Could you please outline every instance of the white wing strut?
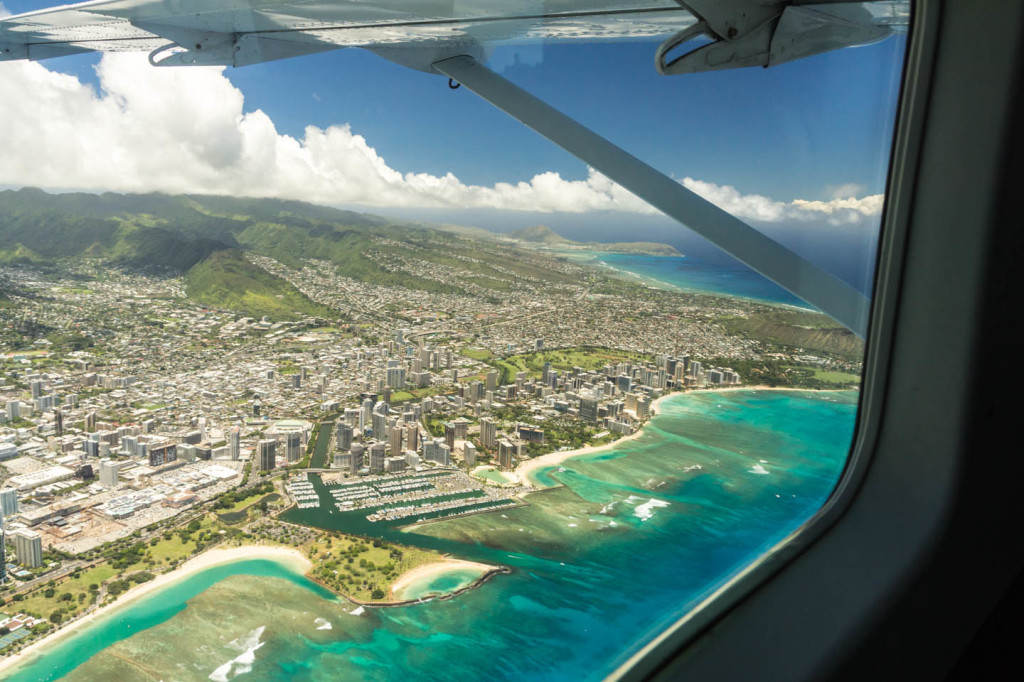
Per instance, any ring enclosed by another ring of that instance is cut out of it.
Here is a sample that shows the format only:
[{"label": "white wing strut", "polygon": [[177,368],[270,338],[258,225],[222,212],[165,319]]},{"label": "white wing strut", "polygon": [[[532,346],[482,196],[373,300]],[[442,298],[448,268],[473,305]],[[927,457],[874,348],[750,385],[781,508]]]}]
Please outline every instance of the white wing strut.
[{"label": "white wing strut", "polygon": [[650,204],[712,242],[734,257],[844,325],[861,338],[865,338],[870,307],[868,299],[849,284],[822,269],[693,192],[481,64],[472,57],[463,55],[433,62],[433,70],[457,81],[481,97],[555,143]]}]

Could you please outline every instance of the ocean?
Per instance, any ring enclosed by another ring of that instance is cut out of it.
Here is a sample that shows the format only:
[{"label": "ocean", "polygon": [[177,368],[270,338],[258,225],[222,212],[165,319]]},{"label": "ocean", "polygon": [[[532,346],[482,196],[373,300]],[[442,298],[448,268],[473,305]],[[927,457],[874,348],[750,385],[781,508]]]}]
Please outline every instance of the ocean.
[{"label": "ocean", "polygon": [[[493,679],[581,680],[602,678],[736,572],[803,523],[829,496],[842,470],[853,434],[857,392],[742,391],[679,394],[667,399],[639,437],[606,451],[568,460],[541,473],[540,479],[557,487],[529,494],[527,506],[433,523],[409,529],[374,524],[373,531],[389,539],[449,552],[457,557],[508,566],[513,570],[453,598],[394,608],[358,609],[273,562],[247,562],[214,568],[120,608],[21,668],[12,680],[230,680],[261,681]],[[325,527],[345,527],[349,521],[321,510],[292,510],[287,518]]]},{"label": "ocean", "polygon": [[621,272],[630,273],[655,286],[669,285],[680,290],[696,293],[707,293],[812,309],[808,304],[741,263],[731,260],[723,263],[721,258],[709,260],[698,255],[672,256],[661,256],[599,252],[580,252],[571,254],[573,260],[613,268]]}]

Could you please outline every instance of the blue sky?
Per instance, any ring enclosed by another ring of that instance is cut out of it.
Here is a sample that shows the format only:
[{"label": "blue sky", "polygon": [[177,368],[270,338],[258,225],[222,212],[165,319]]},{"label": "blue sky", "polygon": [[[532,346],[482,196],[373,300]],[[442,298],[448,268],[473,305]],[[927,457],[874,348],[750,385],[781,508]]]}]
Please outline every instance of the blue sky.
[{"label": "blue sky", "polygon": [[[0,125],[0,186],[34,185],[54,190],[236,194],[293,198],[416,220],[461,223],[504,232],[543,222],[574,239],[668,241],[686,252],[709,251],[699,239],[466,89],[450,90],[444,78],[406,69],[357,48],[239,68],[151,68],[142,55],[88,55],[31,63],[0,64],[0,98],[6,102]],[[870,277],[882,204],[906,35],[898,34],[874,45],[836,51],[767,69],[751,68],[669,77],[657,75],[652,62],[657,41],[508,46],[496,48],[489,63],[507,77],[713,202],[846,278],[865,286]],[[38,0],[0,0],[9,12],[22,12],[50,6]]]},{"label": "blue sky", "polygon": [[[779,201],[828,198],[832,187],[853,184],[864,194],[882,193],[904,37],[898,36],[872,46],[842,50],[769,69],[745,69],[672,77],[659,76],[652,67],[654,42],[526,47],[529,59],[541,64],[504,67],[504,75],[668,174],[736,187],[742,194],[763,194]],[[465,90],[450,91],[444,79],[399,67],[363,50],[350,49],[225,71],[225,75],[245,94],[245,111],[264,110],[282,133],[301,138],[305,127],[347,123],[399,172],[454,173],[462,182],[485,185],[522,180],[546,171],[557,171],[566,179],[586,178],[586,166]],[[69,73],[95,85],[98,55],[46,61],[47,68]],[[7,10],[17,13],[53,5],[39,0],[4,0]],[[491,61],[502,63],[515,61],[514,48],[501,48]]]},{"label": "blue sky", "polygon": [[[680,177],[688,175],[779,199],[824,198],[825,186],[852,183],[863,186],[869,195],[884,190],[883,160],[889,145],[895,102],[892,97],[903,40],[899,37],[874,46],[845,50],[769,69],[746,69],[673,77],[659,76],[653,68],[654,42],[547,46],[541,64],[503,69],[506,77],[667,173]],[[530,176],[551,169],[573,179],[585,177],[585,165],[465,90],[450,91],[444,79],[398,67],[362,50],[345,50],[306,58],[232,70],[226,75],[246,93],[247,106],[267,110],[285,133],[299,134],[303,126],[346,122],[369,139],[394,168],[404,171],[453,172],[465,181],[484,184]]]}]

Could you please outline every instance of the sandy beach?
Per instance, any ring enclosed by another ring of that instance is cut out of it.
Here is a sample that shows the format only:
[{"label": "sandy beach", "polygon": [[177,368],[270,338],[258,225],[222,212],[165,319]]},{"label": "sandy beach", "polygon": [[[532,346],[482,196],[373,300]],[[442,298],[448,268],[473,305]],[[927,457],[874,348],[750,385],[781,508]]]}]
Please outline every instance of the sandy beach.
[{"label": "sandy beach", "polygon": [[441,561],[424,564],[402,574],[392,585],[391,592],[394,599],[402,600],[401,592],[410,585],[420,580],[440,576],[453,570],[477,570],[482,575],[497,568],[491,565],[446,557]]},{"label": "sandy beach", "polygon": [[[596,446],[589,446],[573,450],[549,453],[526,461],[518,465],[513,472],[523,484],[536,488],[543,487],[533,477],[537,470],[557,465],[573,457],[594,454],[609,450],[621,444],[637,438],[642,434],[646,424],[634,433],[607,444]],[[719,393],[741,391],[794,391],[817,392],[843,389],[811,389],[784,387],[773,387],[762,385],[748,386],[744,385],[724,388],[698,389],[670,393],[660,397],[653,401],[651,407],[652,411],[657,412],[659,405],[664,401],[673,397],[693,393]]]},{"label": "sandy beach", "polygon": [[[531,476],[539,469],[557,465],[570,458],[578,456],[593,454],[609,450],[621,444],[638,438],[643,432],[643,426],[634,433],[603,445],[595,446],[588,446],[572,450],[549,453],[526,461],[518,465],[514,472],[524,484],[534,487],[543,487]],[[662,396],[653,401],[651,407],[652,411],[657,411],[659,405],[668,398],[682,394],[678,392]]]},{"label": "sandy beach", "polygon": [[191,575],[216,565],[250,559],[270,559],[287,563],[303,575],[313,567],[309,560],[298,550],[277,546],[266,546],[248,545],[223,549],[211,549],[191,559],[172,571],[163,574],[150,581],[137,586],[124,593],[113,603],[88,614],[72,622],[32,644],[27,648],[0,661],[0,675],[16,666],[44,647],[52,646],[56,642],[88,626],[96,619],[109,614],[139,598],[186,578]]}]

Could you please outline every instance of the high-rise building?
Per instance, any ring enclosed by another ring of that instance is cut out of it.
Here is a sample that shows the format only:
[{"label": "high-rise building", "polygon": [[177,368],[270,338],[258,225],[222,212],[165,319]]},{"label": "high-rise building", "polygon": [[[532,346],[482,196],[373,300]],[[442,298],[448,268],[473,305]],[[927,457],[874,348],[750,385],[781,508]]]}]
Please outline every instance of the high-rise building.
[{"label": "high-rise building", "polygon": [[649,418],[650,414],[651,399],[647,396],[638,396],[636,402],[636,408],[635,413],[638,419],[645,419]]},{"label": "high-rise building", "polygon": [[38,399],[42,396],[44,384],[43,380],[34,380],[30,382],[30,388],[33,401],[34,400]]},{"label": "high-rise building", "polygon": [[372,424],[373,438],[382,439],[387,437],[387,422],[388,420],[386,414],[382,414],[375,410],[372,415]]},{"label": "high-rise building", "polygon": [[4,516],[9,516],[19,513],[19,507],[17,490],[12,487],[7,487],[0,490],[0,512]]},{"label": "high-rise building", "polygon": [[525,425],[518,425],[518,434],[520,439],[527,442],[543,443],[545,439],[544,430],[535,426]]},{"label": "high-rise building", "polygon": [[230,460],[237,461],[240,457],[240,438],[241,432],[239,427],[230,427],[227,432],[227,437]]},{"label": "high-rise building", "polygon": [[360,431],[364,430],[366,426],[371,424],[374,407],[375,402],[373,398],[365,398],[362,403],[362,409],[361,420],[359,424]]},{"label": "high-rise building", "polygon": [[441,439],[432,439],[424,442],[423,447],[423,458],[427,461],[432,461],[444,466],[450,466],[450,456],[451,450],[447,444]]},{"label": "high-rise building", "polygon": [[119,480],[119,475],[123,462],[119,461],[102,460],[99,465],[99,475],[100,483],[105,486],[111,488],[117,487]]},{"label": "high-rise building", "polygon": [[346,408],[344,411],[344,423],[354,428],[360,428],[360,418],[361,410],[358,408]]},{"label": "high-rise building", "polygon": [[137,436],[131,435],[125,435],[120,438],[121,447],[121,451],[128,456],[137,456],[138,452],[138,440]]},{"label": "high-rise building", "polygon": [[90,411],[85,415],[84,422],[84,430],[91,433],[96,430],[96,419],[97,419],[95,411]]},{"label": "high-rise building", "polygon": [[481,443],[486,450],[493,450],[496,448],[497,436],[496,424],[492,419],[484,417],[480,421],[480,437]]},{"label": "high-rise building", "polygon": [[405,446],[406,450],[417,451],[419,446],[419,428],[417,423],[413,422],[407,423],[406,427]]},{"label": "high-rise building", "polygon": [[42,566],[43,561],[42,556],[42,543],[41,536],[38,532],[28,529],[19,529],[12,534],[14,541],[18,563],[29,568],[36,568]]},{"label": "high-rise building", "polygon": [[372,473],[384,473],[385,469],[386,447],[385,441],[377,441],[370,445],[369,450],[369,465]]},{"label": "high-rise building", "polygon": [[477,452],[475,446],[468,441],[463,444],[463,454],[464,460],[467,465],[472,466],[475,464]]},{"label": "high-rise building", "polygon": [[151,466],[158,466],[178,460],[177,459],[177,443],[166,443],[151,444],[148,455],[148,461]]},{"label": "high-rise building", "polygon": [[403,441],[404,429],[399,425],[395,425],[390,428],[389,432],[388,449],[392,455],[396,456],[402,452],[403,448]]},{"label": "high-rise building", "polygon": [[449,449],[454,449],[456,428],[453,422],[447,422],[444,426],[444,439],[446,444]]},{"label": "high-rise building", "polygon": [[404,388],[406,381],[406,370],[402,367],[395,367],[387,369],[387,385],[390,387],[399,389]]},{"label": "high-rise building", "polygon": [[486,374],[486,390],[493,391],[497,389],[498,381],[498,373],[495,371],[491,371]]},{"label": "high-rise building", "polygon": [[58,408],[55,412],[54,420],[55,432],[58,437],[63,435],[64,431],[64,418],[63,411]]},{"label": "high-rise building", "polygon": [[259,469],[263,471],[273,470],[276,466],[276,453],[277,441],[273,439],[267,439],[258,441],[257,448],[257,454]]},{"label": "high-rise building", "polygon": [[20,402],[16,400],[11,400],[7,402],[6,409],[8,415],[8,419],[13,420],[19,419],[21,415],[20,410]]},{"label": "high-rise building", "polygon": [[468,427],[469,423],[466,419],[459,417],[453,421],[455,440],[466,440],[468,436]]},{"label": "high-rise building", "polygon": [[351,473],[357,473],[364,467],[364,454],[365,448],[361,443],[353,442],[350,451],[352,456],[351,465]]},{"label": "high-rise building", "polygon": [[512,458],[516,449],[512,442],[504,438],[498,441],[498,461],[499,467],[505,470],[510,470],[512,467]]},{"label": "high-rise building", "polygon": [[288,432],[284,434],[285,452],[288,462],[292,463],[301,460],[302,448],[302,433],[295,431],[293,432]]},{"label": "high-rise building", "polygon": [[354,429],[349,423],[340,423],[336,425],[336,444],[337,448],[343,451],[349,451],[353,443],[354,435]]},{"label": "high-rise building", "polygon": [[579,413],[580,419],[590,423],[594,423],[597,421],[598,403],[597,399],[582,398],[580,402]]}]

